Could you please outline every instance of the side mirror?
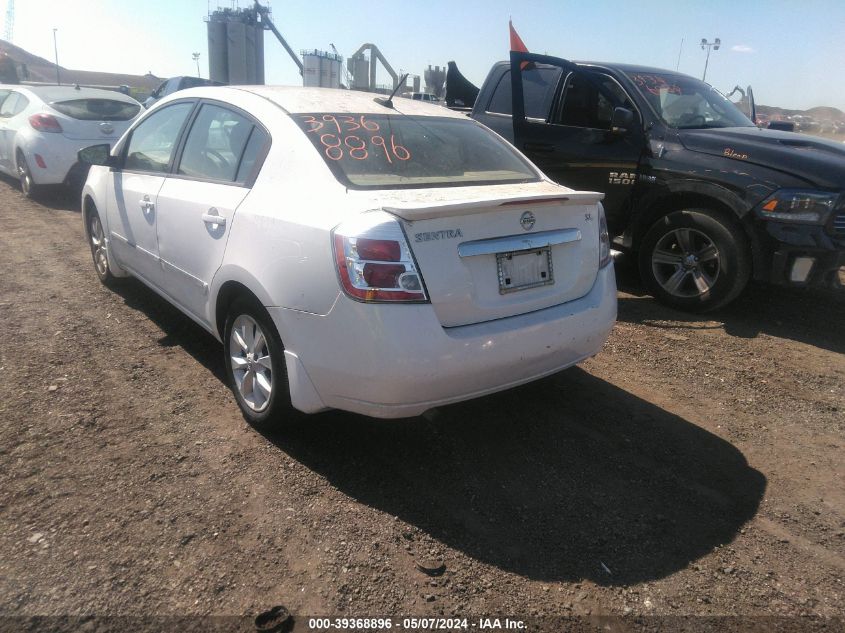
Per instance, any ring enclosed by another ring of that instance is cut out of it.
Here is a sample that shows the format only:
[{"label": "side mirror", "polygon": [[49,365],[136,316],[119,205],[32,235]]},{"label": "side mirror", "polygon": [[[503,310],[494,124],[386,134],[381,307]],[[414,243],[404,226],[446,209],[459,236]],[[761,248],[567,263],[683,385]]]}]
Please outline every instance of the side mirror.
[{"label": "side mirror", "polygon": [[109,144],[99,144],[84,148],[78,151],[77,156],[80,163],[88,165],[96,165],[113,167],[116,163],[115,159],[110,155],[111,147]]},{"label": "side mirror", "polygon": [[768,129],[793,132],[795,131],[795,123],[790,121],[777,120],[775,121],[769,121],[767,127]]},{"label": "side mirror", "polygon": [[621,107],[615,107],[613,113],[611,121],[611,132],[620,135],[625,135],[633,128],[635,120],[634,113],[629,109]]}]

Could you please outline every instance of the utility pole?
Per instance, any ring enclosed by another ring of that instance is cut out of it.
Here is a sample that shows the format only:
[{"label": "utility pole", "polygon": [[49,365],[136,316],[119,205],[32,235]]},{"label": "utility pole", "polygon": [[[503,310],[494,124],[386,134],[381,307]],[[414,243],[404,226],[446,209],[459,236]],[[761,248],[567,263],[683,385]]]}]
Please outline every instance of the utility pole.
[{"label": "utility pole", "polygon": [[4,38],[6,41],[11,43],[13,39],[14,27],[14,19],[15,13],[14,4],[14,0],[7,0],[7,7],[5,19],[5,23]]},{"label": "utility pole", "polygon": [[715,38],[714,42],[708,42],[705,38],[701,38],[701,49],[707,51],[705,64],[703,76],[701,81],[706,81],[706,74],[709,62],[710,50],[719,50],[721,42],[719,38]]},{"label": "utility pole", "polygon": [[61,85],[60,74],[60,69],[58,61],[57,42],[56,32],[57,34],[57,28],[53,28],[54,48],[55,57],[56,75],[57,85]]},{"label": "utility pole", "polygon": [[200,77],[200,73],[199,60],[200,54],[199,52],[195,52],[193,53],[192,54],[192,59],[196,62],[197,70],[197,76]]}]

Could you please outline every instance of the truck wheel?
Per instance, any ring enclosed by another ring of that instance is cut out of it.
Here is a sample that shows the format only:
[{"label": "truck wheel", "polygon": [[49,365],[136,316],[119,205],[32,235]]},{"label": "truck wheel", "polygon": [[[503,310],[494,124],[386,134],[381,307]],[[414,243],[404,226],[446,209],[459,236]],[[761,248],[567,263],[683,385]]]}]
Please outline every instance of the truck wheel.
[{"label": "truck wheel", "polygon": [[283,344],[269,315],[257,301],[243,298],[235,301],[229,309],[224,330],[224,359],[228,381],[239,406],[246,420],[255,427],[265,431],[274,428],[287,417],[293,416],[286,370]]},{"label": "truck wheel", "polygon": [[727,214],[708,209],[691,209],[671,213],[659,219],[646,233],[639,251],[639,267],[642,280],[648,291],[661,302],[678,309],[693,312],[703,312],[713,310],[725,305],[737,297],[747,284],[751,271],[749,245],[741,227]]}]

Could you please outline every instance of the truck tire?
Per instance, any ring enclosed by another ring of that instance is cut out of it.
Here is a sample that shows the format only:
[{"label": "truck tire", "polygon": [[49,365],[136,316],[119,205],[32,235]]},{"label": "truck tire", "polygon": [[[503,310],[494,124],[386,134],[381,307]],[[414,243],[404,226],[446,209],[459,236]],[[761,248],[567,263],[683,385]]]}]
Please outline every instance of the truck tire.
[{"label": "truck tire", "polygon": [[714,310],[727,304],[737,297],[747,284],[751,273],[750,245],[740,225],[728,214],[710,209],[701,208],[677,211],[662,217],[647,231],[640,248],[638,260],[641,278],[648,292],[661,302],[674,308],[691,312],[704,312]]}]

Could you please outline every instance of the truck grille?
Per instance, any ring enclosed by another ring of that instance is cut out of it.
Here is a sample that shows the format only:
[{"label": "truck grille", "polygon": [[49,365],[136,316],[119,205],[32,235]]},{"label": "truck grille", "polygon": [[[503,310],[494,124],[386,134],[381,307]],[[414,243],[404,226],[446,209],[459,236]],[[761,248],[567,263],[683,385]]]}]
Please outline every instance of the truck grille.
[{"label": "truck grille", "polygon": [[833,231],[836,235],[845,235],[845,212],[840,212],[834,219],[832,227]]}]

